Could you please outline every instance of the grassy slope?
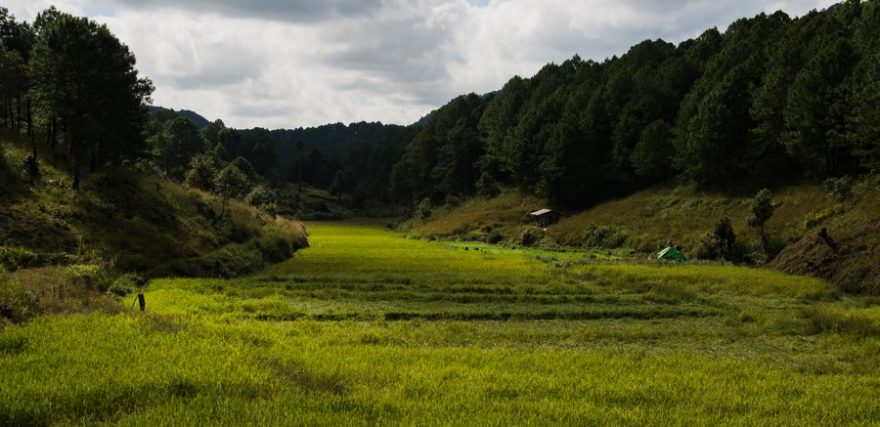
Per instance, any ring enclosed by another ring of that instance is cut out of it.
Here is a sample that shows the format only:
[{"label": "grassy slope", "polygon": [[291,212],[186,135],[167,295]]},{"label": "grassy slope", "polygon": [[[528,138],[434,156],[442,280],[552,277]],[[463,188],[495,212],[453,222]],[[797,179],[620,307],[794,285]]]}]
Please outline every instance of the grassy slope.
[{"label": "grassy slope", "polygon": [[41,165],[42,178],[36,186],[29,186],[17,172],[27,152],[11,144],[4,144],[4,159],[8,166],[0,184],[0,246],[21,248],[33,255],[21,267],[55,263],[88,262],[110,263],[121,271],[133,271],[152,276],[171,274],[198,275],[232,275],[255,270],[267,262],[280,260],[285,245],[289,251],[305,245],[305,237],[299,223],[273,219],[237,202],[232,202],[227,220],[217,221],[212,219],[220,209],[221,201],[206,193],[185,188],[169,181],[112,169],[85,177],[81,192],[73,192],[62,183],[70,180],[66,174],[44,161]]},{"label": "grassy slope", "polygon": [[173,279],[153,281],[147,294],[148,315],[99,313],[45,318],[0,331],[0,424],[109,423],[128,425],[278,425],[488,425],[537,424],[816,425],[869,424],[879,420],[880,314],[875,299],[838,297],[832,287],[820,280],[740,267],[687,265],[660,267],[594,263],[575,253],[504,249],[494,246],[416,241],[368,227],[310,225],[311,248],[257,276],[237,279]]},{"label": "grassy slope", "polygon": [[469,199],[460,206],[439,208],[434,210],[432,216],[425,220],[412,220],[404,226],[411,234],[428,238],[476,240],[486,241],[495,230],[505,236],[519,236],[528,213],[544,207],[546,202],[539,198],[528,196],[523,196],[513,191],[506,191],[499,196],[491,199],[477,198]]},{"label": "grassy slope", "polygon": [[[849,291],[880,294],[880,266],[876,261],[880,256],[880,224],[875,213],[880,211],[880,188],[865,181],[855,186],[853,197],[841,203],[820,186],[793,186],[774,191],[774,198],[779,206],[766,226],[768,233],[787,248],[769,265],[789,272],[825,277]],[[731,196],[698,192],[688,187],[664,188],[643,191],[622,199],[610,201],[581,212],[565,216],[559,224],[549,227],[541,243],[546,246],[583,246],[590,226],[604,227],[612,234],[625,237],[623,245],[641,252],[651,252],[670,244],[681,245],[690,255],[695,252],[701,240],[714,226],[721,217],[729,216],[739,239],[749,247],[759,248],[759,238],[756,231],[746,226],[751,207],[751,196]],[[500,231],[507,242],[515,243],[530,224],[526,213],[545,204],[539,199],[521,197],[511,191],[497,198],[489,200],[473,199],[457,209],[437,211],[428,221],[410,223],[410,234],[425,237],[485,240],[487,224]],[[824,226],[840,248],[835,253],[816,236]]]}]

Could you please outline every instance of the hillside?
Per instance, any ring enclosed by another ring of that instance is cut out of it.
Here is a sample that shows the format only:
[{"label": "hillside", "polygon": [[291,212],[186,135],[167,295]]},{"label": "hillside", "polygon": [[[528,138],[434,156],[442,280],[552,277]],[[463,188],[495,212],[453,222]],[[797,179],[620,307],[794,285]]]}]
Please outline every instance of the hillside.
[{"label": "hillside", "polygon": [[110,168],[86,177],[79,192],[69,190],[69,175],[56,165],[40,161],[41,178],[33,186],[28,183],[20,166],[28,153],[19,146],[3,141],[1,157],[4,164],[0,178],[0,267],[6,270],[47,265],[97,263],[116,272],[132,272],[148,277],[171,275],[198,276],[234,276],[253,271],[269,263],[286,259],[297,249],[307,246],[304,228],[297,222],[271,217],[237,201],[230,201],[227,215],[221,215],[222,199],[205,192],[189,189],[167,180],[117,168]]},{"label": "hillside", "polygon": [[195,125],[197,129],[201,129],[207,126],[211,122],[201,115],[193,111],[184,109],[180,110],[176,110],[159,106],[147,106],[148,111],[155,116],[176,117],[181,117],[190,120]]},{"label": "hillside", "polygon": [[[761,262],[784,271],[826,278],[850,293],[880,294],[880,268],[875,261],[880,258],[880,223],[875,215],[880,209],[880,190],[874,177],[855,183],[844,199],[823,187],[816,185],[789,186],[774,191],[775,212],[765,226],[776,255],[767,261],[757,231],[747,226],[753,195],[729,195],[700,191],[691,186],[665,186],[639,192],[630,196],[602,203],[583,211],[566,213],[560,222],[543,230],[534,227],[527,213],[549,205],[545,200],[508,191],[492,199],[474,198],[455,208],[437,208],[427,220],[413,220],[403,225],[412,235],[432,239],[461,239],[522,245],[525,233],[534,236],[537,245],[547,247],[590,247],[608,249],[627,249],[641,258],[668,245],[679,245],[690,257],[695,257],[702,242],[713,229],[720,218],[729,217],[738,241],[753,262]],[[826,230],[836,249],[819,237],[821,229]]]}]

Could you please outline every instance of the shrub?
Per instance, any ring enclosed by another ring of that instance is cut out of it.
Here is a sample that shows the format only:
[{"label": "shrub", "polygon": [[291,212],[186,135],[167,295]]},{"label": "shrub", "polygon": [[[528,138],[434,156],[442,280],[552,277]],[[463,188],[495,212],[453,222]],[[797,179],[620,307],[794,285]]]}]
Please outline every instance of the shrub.
[{"label": "shrub", "polygon": [[75,286],[91,290],[99,290],[106,285],[107,279],[100,266],[88,264],[78,264],[67,267],[65,271],[71,284]]},{"label": "shrub", "polygon": [[417,216],[421,219],[426,219],[431,216],[432,212],[432,203],[430,199],[426,197],[420,202],[416,208],[415,212]]},{"label": "shrub", "polygon": [[245,198],[245,200],[249,205],[263,209],[269,212],[273,212],[277,210],[278,196],[275,191],[263,185],[257,185]]},{"label": "shrub", "polygon": [[837,205],[827,209],[809,214],[805,220],[803,225],[805,230],[808,230],[820,224],[830,218],[841,215],[845,213],[845,209],[841,206]]},{"label": "shrub", "polygon": [[766,189],[761,189],[753,199],[751,208],[752,214],[748,219],[748,226],[759,229],[762,235],[764,234],[764,225],[774,212],[775,208],[770,191]]},{"label": "shrub", "polygon": [[629,238],[626,232],[605,226],[598,226],[590,224],[585,233],[583,240],[586,247],[618,248],[623,246]]},{"label": "shrub", "polygon": [[824,183],[826,190],[830,192],[835,198],[841,201],[848,199],[852,194],[853,179],[848,176],[837,178],[828,178]]},{"label": "shrub", "polygon": [[37,261],[37,255],[27,249],[20,247],[10,247],[2,246],[0,249],[0,269],[7,271],[14,271],[20,268],[30,267],[35,265]]},{"label": "shrub", "polygon": [[240,245],[235,244],[228,245],[207,255],[204,260],[204,265],[208,267],[213,275],[226,278],[230,277],[234,277],[253,272],[264,265],[262,254],[259,249],[251,245]]},{"label": "shrub", "polygon": [[476,188],[478,195],[484,197],[489,198],[497,196],[501,193],[500,189],[496,181],[489,173],[483,172],[478,180],[476,184]]},{"label": "shrub", "polygon": [[460,205],[461,203],[461,199],[454,195],[450,194],[446,196],[445,203],[445,207],[450,208],[454,208]]},{"label": "shrub", "polygon": [[120,276],[113,282],[108,291],[112,294],[120,297],[124,297],[146,286],[147,280],[141,276],[133,273],[128,273]]},{"label": "shrub", "polygon": [[697,251],[697,257],[701,259],[714,260],[724,260],[736,262],[742,260],[742,256],[743,250],[738,243],[729,218],[723,217],[716,225],[713,232],[705,236],[701,241]]},{"label": "shrub", "polygon": [[531,246],[535,244],[543,237],[544,231],[536,227],[525,227],[521,234],[520,241],[523,246]]},{"label": "shrub", "polygon": [[504,237],[498,230],[493,230],[485,234],[483,241],[490,244],[496,244],[502,241]]},{"label": "shrub", "polygon": [[201,154],[194,157],[190,163],[190,167],[185,174],[185,183],[190,187],[209,191],[213,191],[213,182],[217,169],[217,160],[213,157],[205,154]]},{"label": "shrub", "polygon": [[7,319],[13,322],[21,322],[27,320],[40,312],[40,304],[39,297],[34,293],[26,289],[20,284],[0,279],[0,317]]}]

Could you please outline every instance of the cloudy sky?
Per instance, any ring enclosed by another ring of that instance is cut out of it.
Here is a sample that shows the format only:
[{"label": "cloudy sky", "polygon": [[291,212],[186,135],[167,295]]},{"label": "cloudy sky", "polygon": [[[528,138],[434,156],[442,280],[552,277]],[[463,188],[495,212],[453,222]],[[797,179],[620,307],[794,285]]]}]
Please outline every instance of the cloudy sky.
[{"label": "cloudy sky", "polygon": [[103,22],[136,53],[139,70],[155,82],[154,104],[180,109],[192,109],[211,119],[221,118],[232,127],[290,128],[336,122],[375,121],[408,125],[460,93],[484,93],[500,88],[512,75],[531,76],[547,62],[559,62],[574,55],[598,60],[625,52],[628,47],[649,37],[678,42],[697,35],[710,26],[722,29],[737,18],[781,9],[794,16],[833,4],[832,0],[244,0],[5,0],[1,3],[19,18],[31,21],[38,11],[53,4],[62,10]]}]

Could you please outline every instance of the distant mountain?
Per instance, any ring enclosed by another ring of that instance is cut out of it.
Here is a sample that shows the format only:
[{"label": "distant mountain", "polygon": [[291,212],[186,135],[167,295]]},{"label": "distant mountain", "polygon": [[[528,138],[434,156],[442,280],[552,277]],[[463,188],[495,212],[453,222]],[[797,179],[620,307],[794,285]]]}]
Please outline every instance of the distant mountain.
[{"label": "distant mountain", "polygon": [[200,129],[208,125],[210,121],[196,112],[189,110],[176,110],[169,108],[158,106],[147,106],[148,111],[152,114],[173,114],[188,119],[199,129]]}]

